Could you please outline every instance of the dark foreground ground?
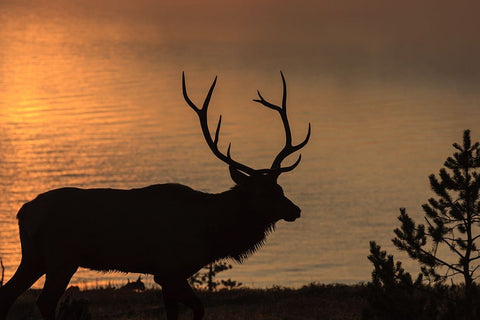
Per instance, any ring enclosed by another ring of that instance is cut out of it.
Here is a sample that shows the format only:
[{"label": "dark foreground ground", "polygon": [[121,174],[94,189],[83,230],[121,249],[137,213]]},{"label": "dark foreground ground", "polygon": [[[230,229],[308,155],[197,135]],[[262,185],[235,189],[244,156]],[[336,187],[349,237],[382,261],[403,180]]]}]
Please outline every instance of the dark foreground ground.
[{"label": "dark foreground ground", "polygon": [[[280,288],[262,289],[237,289],[210,293],[202,291],[197,292],[206,307],[205,320],[217,320],[221,319],[238,320],[256,319],[261,320],[296,320],[325,319],[329,320],[352,319],[361,319],[362,309],[365,305],[365,287],[361,286],[329,285],[320,285],[312,284],[299,289]],[[87,310],[91,320],[102,319],[117,319],[121,320],[132,319],[146,320],[155,319],[166,319],[162,302],[160,290],[148,290],[141,292],[136,292],[118,289],[97,289],[84,291],[71,290],[66,295],[70,301],[67,308],[63,308],[69,313],[84,313],[83,317],[76,317],[64,316],[62,320],[88,320],[89,316],[85,316]],[[9,314],[8,320],[40,319],[35,303],[39,290],[30,290],[19,298]],[[191,319],[191,315],[189,310],[182,308],[180,319]]]}]

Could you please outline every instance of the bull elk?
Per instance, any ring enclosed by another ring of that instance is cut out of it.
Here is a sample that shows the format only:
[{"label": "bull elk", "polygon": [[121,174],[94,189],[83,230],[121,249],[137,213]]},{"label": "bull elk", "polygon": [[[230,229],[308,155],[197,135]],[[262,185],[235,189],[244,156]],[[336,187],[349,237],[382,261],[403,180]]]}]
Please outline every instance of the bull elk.
[{"label": "bull elk", "polygon": [[310,136],[310,123],[305,139],[299,144],[293,144],[286,106],[286,84],[282,73],[283,91],[282,105],[278,106],[265,100],[260,93],[255,101],[279,113],[285,130],[285,145],[274,159],[270,169],[254,169],[231,158],[229,145],[226,155],[218,149],[221,116],[219,120],[213,139],[208,126],[207,115],[208,107],[216,82],[215,78],[204,101],[202,108],[198,108],[189,98],[186,89],[184,73],[182,76],[183,96],[189,106],[197,113],[205,141],[215,156],[229,166],[230,175],[235,184],[231,189],[217,194],[205,193],[180,184],[159,184],[132,190],[61,188],[38,195],[34,200],[24,204],[17,214],[22,254],[20,265],[13,276],[0,290],[0,320],[5,320],[9,309],[18,296],[30,287],[42,276],[46,275],[45,284],[36,304],[45,320],[54,320],[56,307],[71,278],[79,267],[103,271],[116,271],[152,274],[155,282],[161,285],[168,320],[178,319],[178,302],[192,309],[194,320],[203,319],[204,307],[186,280],[204,266],[219,259],[228,258],[241,262],[258,249],[263,244],[268,233],[273,231],[276,222],[282,219],[290,222],[300,217],[300,208],[287,198],[277,180],[280,174],[294,169],[300,163],[301,155],[292,165],[281,167],[282,160],[306,145]]}]

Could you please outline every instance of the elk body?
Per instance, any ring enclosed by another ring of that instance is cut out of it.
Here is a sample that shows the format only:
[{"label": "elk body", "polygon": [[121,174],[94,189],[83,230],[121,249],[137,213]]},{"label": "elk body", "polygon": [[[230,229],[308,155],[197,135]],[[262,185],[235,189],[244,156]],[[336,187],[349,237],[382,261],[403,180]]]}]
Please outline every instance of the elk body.
[{"label": "elk body", "polygon": [[282,167],[281,162],[289,155],[303,147],[309,140],[310,128],[304,141],[293,146],[286,111],[286,84],[282,73],[283,89],[282,107],[269,103],[259,94],[260,99],[256,101],[280,113],[286,134],[286,143],[269,169],[255,170],[232,159],[229,146],[226,156],[217,148],[221,117],[213,139],[208,128],[207,117],[208,106],[216,81],[211,86],[202,108],[197,108],[187,95],[184,75],[182,81],[184,98],[199,116],[202,131],[209,147],[218,158],[229,165],[230,175],[236,186],[229,190],[218,194],[203,193],[180,184],[161,184],[132,190],[62,188],[46,192],[24,205],[17,214],[22,251],[21,262],[15,274],[0,290],[0,320],[5,320],[9,309],[18,296],[42,276],[46,275],[44,287],[37,303],[43,318],[47,320],[54,320],[56,307],[71,278],[79,267],[105,271],[114,270],[150,274],[154,275],[154,281],[161,285],[168,320],[178,319],[177,303],[181,302],[193,310],[194,320],[200,320],[203,316],[203,307],[186,280],[205,265],[221,258],[232,258],[241,262],[262,245],[266,236],[279,220],[293,221],[300,216],[300,209],[284,195],[282,189],[276,182],[281,173],[293,170],[298,164],[301,157],[291,166]]}]

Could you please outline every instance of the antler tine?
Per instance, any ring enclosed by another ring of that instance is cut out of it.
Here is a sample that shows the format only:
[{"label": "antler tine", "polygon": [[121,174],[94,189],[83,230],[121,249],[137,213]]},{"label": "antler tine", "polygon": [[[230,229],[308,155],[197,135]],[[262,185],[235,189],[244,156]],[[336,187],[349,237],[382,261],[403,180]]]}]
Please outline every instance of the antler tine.
[{"label": "antler tine", "polygon": [[253,99],[253,101],[260,103],[267,107],[277,111],[280,111],[281,108],[280,107],[270,103],[264,99],[259,90],[257,90],[257,93],[260,98],[261,99]]},{"label": "antler tine", "polygon": [[[271,169],[276,169],[281,171],[279,172],[285,172],[293,170],[298,164],[299,163],[301,159],[301,154],[298,159],[292,166],[295,166],[289,170],[285,171],[282,169],[285,169],[281,167],[281,163],[285,158],[304,147],[308,142],[311,134],[311,125],[309,122],[308,130],[307,134],[304,140],[300,143],[296,145],[292,145],[290,139],[290,143],[286,143],[284,147],[277,155],[272,164]],[[290,167],[285,167],[288,168]]]},{"label": "antler tine", "polygon": [[230,156],[230,143],[228,148],[227,155],[224,155],[218,148],[219,136],[222,118],[220,114],[213,141],[208,126],[208,122],[207,113],[210,100],[217,81],[217,77],[216,76],[208,92],[201,109],[194,104],[189,97],[186,89],[185,76],[184,71],[182,74],[182,89],[184,98],[187,103],[197,114],[199,118],[202,131],[206,142],[209,147],[215,156],[224,162],[233,167],[245,173],[252,175],[256,170],[234,160]]},{"label": "antler tine", "polygon": [[281,76],[282,80],[283,95],[282,100],[282,107],[285,111],[286,109],[287,91],[286,87],[286,83],[284,75],[282,71],[280,71]]},{"label": "antler tine", "polygon": [[293,170],[299,163],[301,159],[301,154],[293,165],[286,167],[281,168],[281,162],[287,157],[291,154],[299,150],[305,146],[308,142],[310,137],[311,131],[311,126],[309,122],[308,130],[307,134],[304,140],[300,143],[296,145],[292,145],[292,138],[290,126],[287,115],[287,107],[286,103],[287,97],[287,91],[285,78],[282,71],[280,71],[282,82],[283,91],[282,100],[282,107],[273,104],[265,100],[258,90],[257,91],[260,99],[254,99],[253,101],[257,102],[271,109],[276,110],[280,114],[284,128],[285,132],[285,145],[281,151],[277,155],[274,160],[272,164],[271,169],[279,172],[279,173],[286,172]]},{"label": "antler tine", "polygon": [[222,118],[221,114],[219,117],[219,119],[217,125],[217,127],[215,133],[214,143],[217,147],[218,146],[218,142],[220,129]]},{"label": "antler tine", "polygon": [[279,175],[281,173],[292,171],[294,169],[295,169],[300,162],[302,158],[301,154],[300,153],[296,161],[291,165],[286,167],[282,167],[276,170],[277,174]]},{"label": "antler tine", "polygon": [[[186,88],[185,79],[185,75],[183,71],[182,74],[182,90],[184,98],[189,106],[198,114],[200,111],[200,109],[192,102],[188,96]],[[213,85],[213,87],[216,83],[216,78],[213,84]]]}]

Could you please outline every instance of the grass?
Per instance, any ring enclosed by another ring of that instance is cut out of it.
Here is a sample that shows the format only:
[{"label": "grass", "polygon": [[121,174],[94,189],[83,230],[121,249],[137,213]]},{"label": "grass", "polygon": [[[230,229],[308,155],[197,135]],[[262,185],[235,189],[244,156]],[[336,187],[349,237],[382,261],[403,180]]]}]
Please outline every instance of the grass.
[{"label": "grass", "polygon": [[[339,320],[346,320],[361,319],[362,310],[366,304],[364,297],[366,290],[365,286],[361,285],[352,286],[311,284],[298,289],[275,287],[267,289],[256,289],[242,288],[215,292],[197,291],[199,296],[205,306],[205,320],[238,320],[242,319],[273,320],[311,320],[316,319]],[[160,289],[152,289],[141,292],[134,292],[110,288],[81,291],[73,289],[68,291],[64,296],[74,301],[87,304],[92,320],[101,319],[116,319],[120,320],[135,319],[150,320],[157,319],[166,319]],[[35,301],[39,294],[40,290],[29,290],[19,298],[9,313],[8,320],[28,320],[41,319]],[[182,306],[180,319],[191,319],[191,312]]]}]

